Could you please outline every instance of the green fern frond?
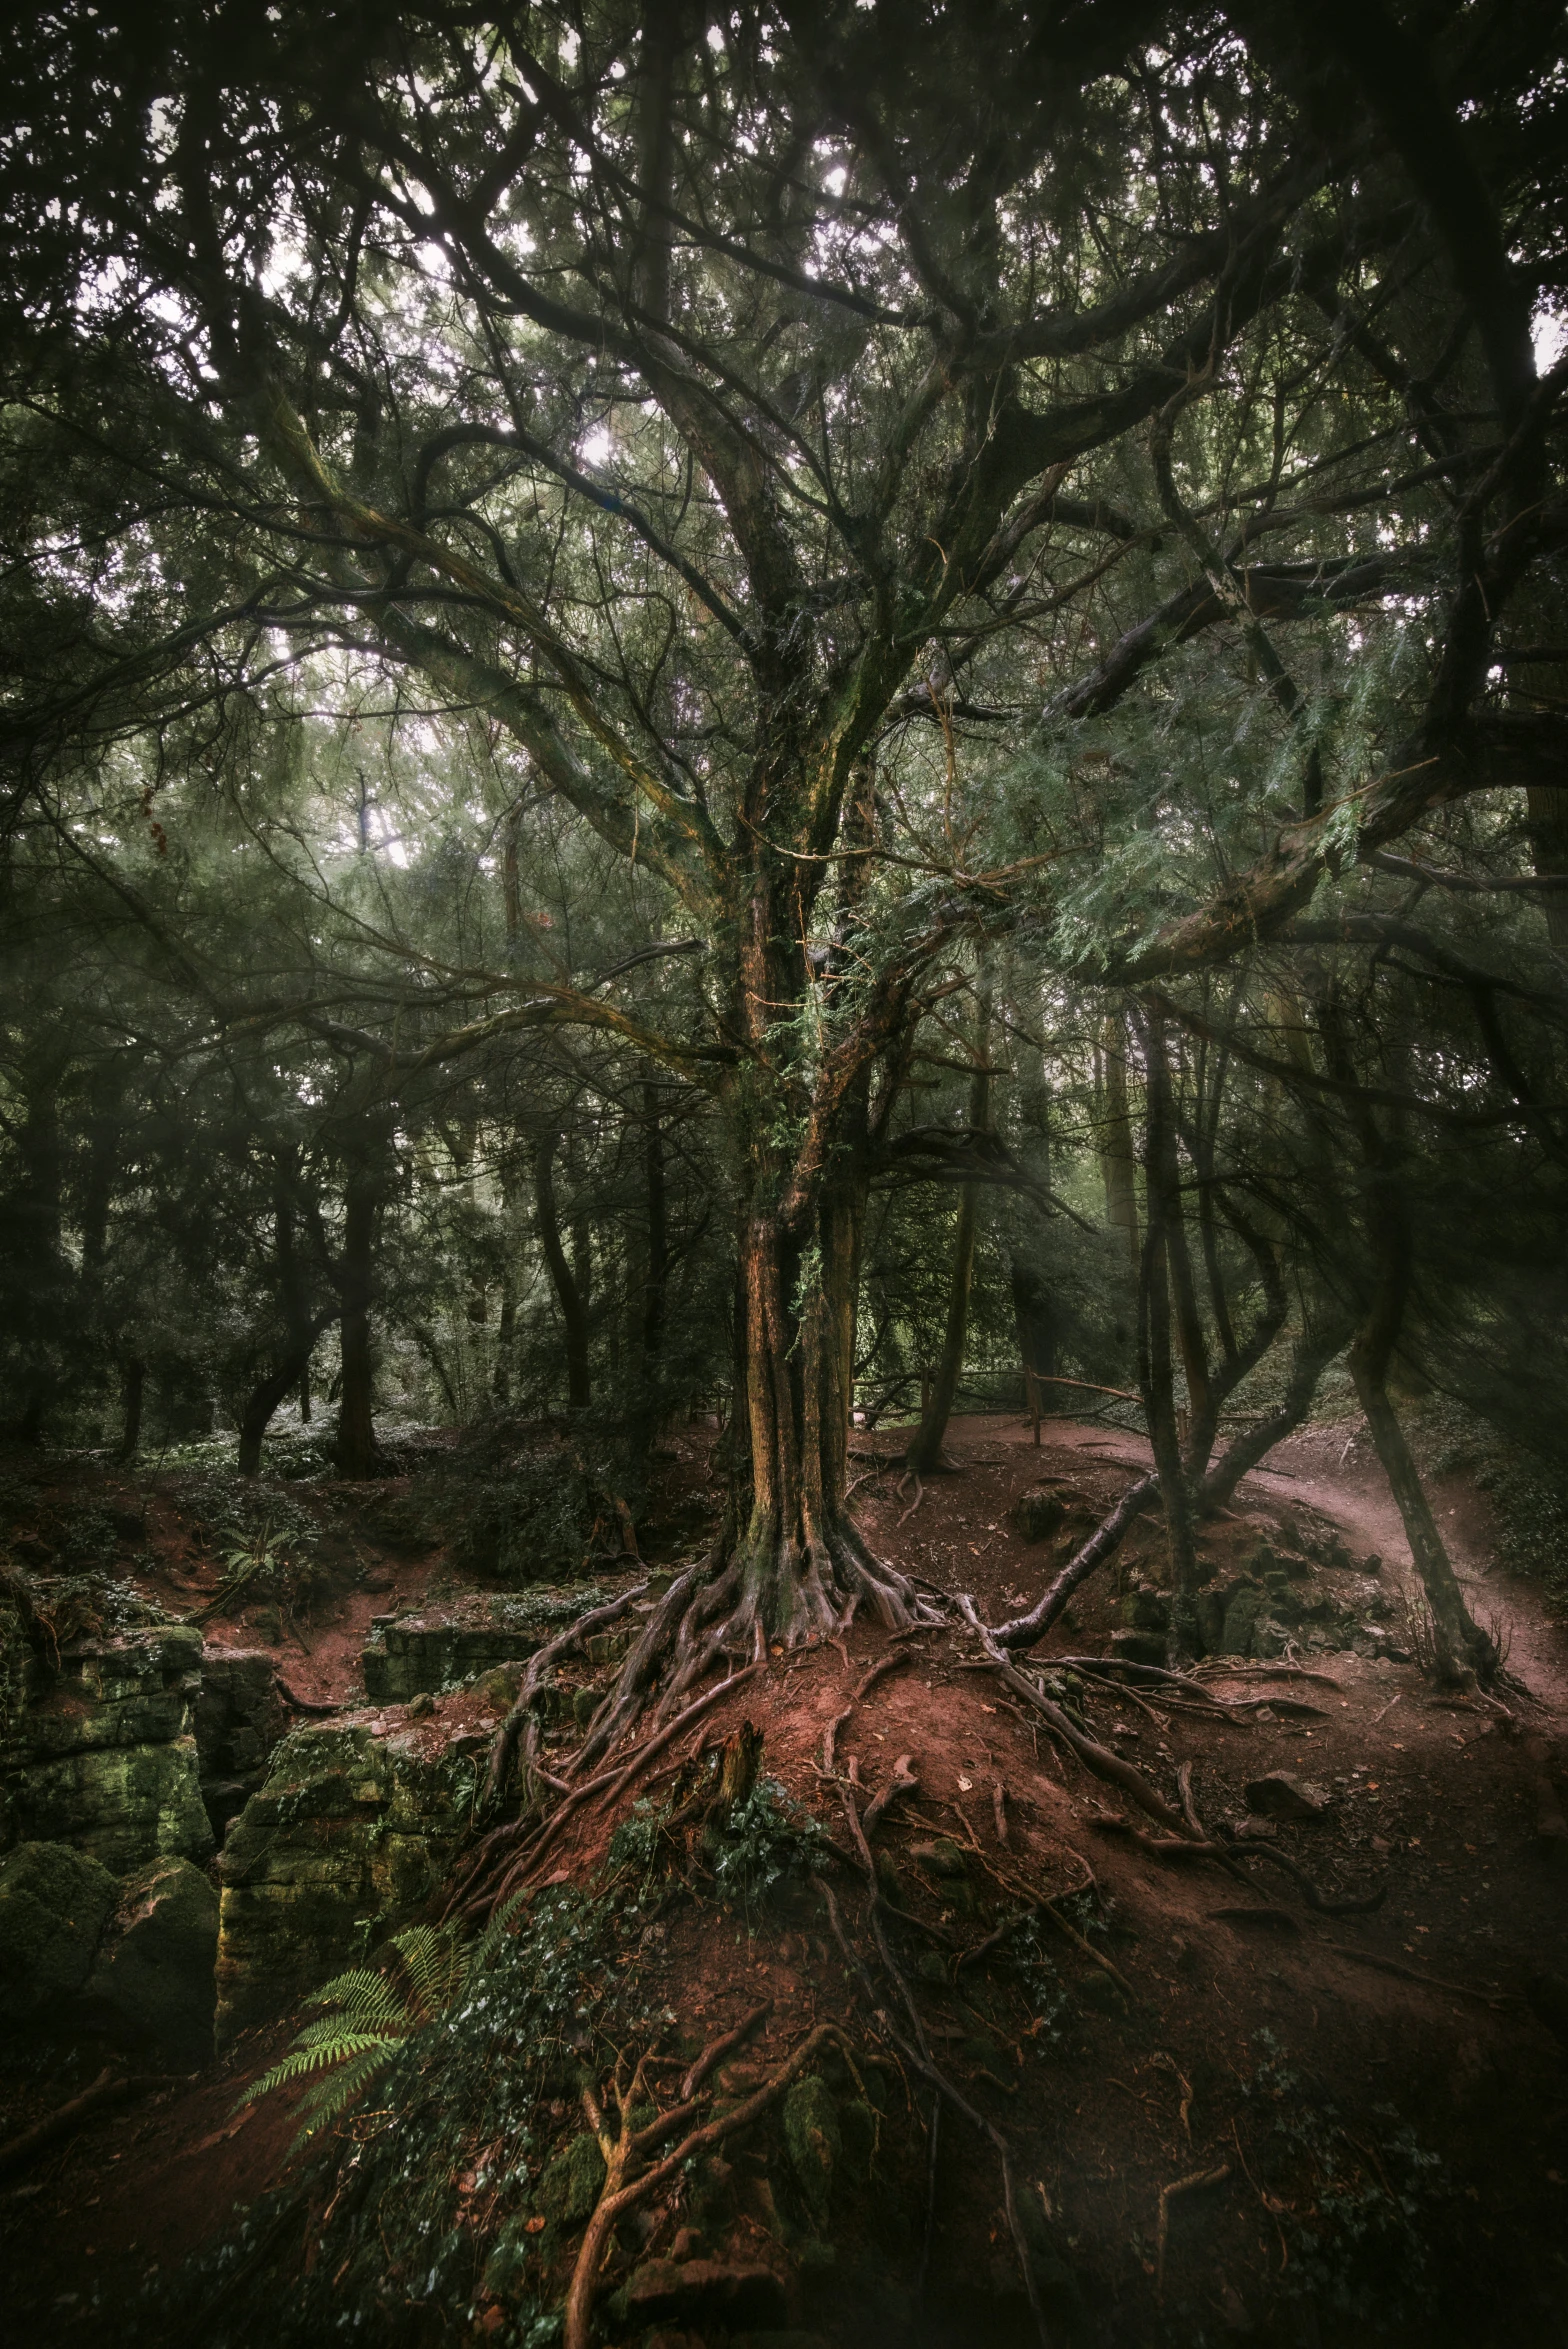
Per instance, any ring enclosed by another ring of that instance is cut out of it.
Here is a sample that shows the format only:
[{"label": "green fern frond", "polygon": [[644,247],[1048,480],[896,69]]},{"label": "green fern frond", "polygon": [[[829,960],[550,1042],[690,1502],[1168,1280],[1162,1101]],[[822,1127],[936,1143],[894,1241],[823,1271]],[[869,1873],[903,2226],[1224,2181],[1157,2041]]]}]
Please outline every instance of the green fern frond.
[{"label": "green fern frond", "polygon": [[393,1937],[393,1944],[411,1986],[410,2005],[417,2005],[421,2019],[427,2019],[448,2005],[461,1988],[468,1969],[468,1954],[457,1941],[452,1928],[413,1927]]},{"label": "green fern frond", "polygon": [[408,2030],[418,2018],[401,1984],[385,1976],[369,1975],[357,1979],[345,1976],[338,1985],[327,1986],[335,1995],[318,1994],[310,2003],[350,2021],[369,2027]]},{"label": "green fern frond", "polygon": [[378,2034],[344,2031],[310,2046],[298,2044],[243,2092],[232,2109],[237,2111],[279,2088],[314,2071],[330,2068],[374,2050],[380,2060],[394,2052],[402,2035]]},{"label": "green fern frond", "polygon": [[335,1977],[310,1995],[305,2002],[306,2006],[318,2008],[330,2006],[348,2007],[362,2000],[375,2001],[391,1995],[391,1986],[385,1973],[362,1967],[350,1969]]},{"label": "green fern frond", "polygon": [[334,2015],[308,2026],[295,2036],[293,2047],[302,2051],[341,2045],[349,2039],[372,2038],[379,2040],[399,2040],[408,2034],[407,2018],[400,2014],[389,2020],[359,2015]]},{"label": "green fern frond", "polygon": [[299,2109],[300,2126],[295,2142],[296,2148],[317,2131],[334,2120],[357,2099],[367,2085],[385,2066],[396,2051],[396,2041],[368,2049],[349,2059],[317,2083],[301,2101]]}]

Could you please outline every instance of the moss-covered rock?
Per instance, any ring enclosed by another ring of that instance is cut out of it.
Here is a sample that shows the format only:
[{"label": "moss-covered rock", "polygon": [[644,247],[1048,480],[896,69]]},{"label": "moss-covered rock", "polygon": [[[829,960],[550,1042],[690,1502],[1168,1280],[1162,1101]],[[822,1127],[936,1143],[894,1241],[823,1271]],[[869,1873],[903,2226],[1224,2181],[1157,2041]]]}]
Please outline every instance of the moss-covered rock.
[{"label": "moss-covered rock", "polygon": [[23,1840],[74,1844],[119,1874],[169,1852],[202,1861],[213,1849],[213,1834],[200,1796],[197,1751],[189,1729],[204,1645],[199,1631],[187,1625],[158,1625],[76,1643],[46,1666],[35,1646],[21,1661],[20,1703],[16,1703],[18,1670],[9,1668],[7,1714],[0,1740],[0,1846]]},{"label": "moss-covered rock", "polygon": [[1254,1652],[1254,1637],[1259,1617],[1266,1605],[1267,1595],[1261,1585],[1250,1581],[1235,1586],[1227,1593],[1223,1622],[1217,1647],[1220,1653],[1248,1656]]},{"label": "moss-covered rock", "polygon": [[24,1843],[0,1859],[0,2012],[7,2021],[20,2021],[80,1992],[87,1979],[118,1890],[114,1876],[96,1860],[68,1846],[35,1841]]},{"label": "moss-covered rock", "polygon": [[782,2112],[785,2141],[794,2171],[812,2215],[820,2224],[829,2206],[835,2174],[843,2154],[843,2141],[837,2109],[831,2093],[820,2075],[812,2073],[796,2081],[785,2095]]},{"label": "moss-covered rock", "polygon": [[171,1854],[204,1861],[214,1849],[213,1831],[201,1798],[195,1739],[185,1736],[170,1742],[80,1751],[20,1773],[12,1788],[12,1814],[16,1826],[32,1838],[73,1844],[119,1875],[153,1857]]},{"label": "moss-covered rock", "polygon": [[218,1934],[218,1896],[207,1875],[190,1861],[171,1856],[150,1863],[122,1882],[117,1903],[86,1986],[86,1994],[119,2034],[130,2041],[150,2043],[197,2062],[211,2052],[215,2002],[215,1963]]},{"label": "moss-covered rock", "polygon": [[277,1748],[264,1786],[248,1803],[230,1830],[220,1865],[217,2037],[221,2048],[241,2029],[296,2005],[303,1994],[349,1960],[368,1938],[417,1918],[441,1880],[465,1818],[475,1768],[471,1759],[450,1746],[427,1752],[415,1730],[380,1736],[363,1726],[313,1725],[293,1731]]},{"label": "moss-covered rock", "polygon": [[366,1692],[375,1702],[402,1702],[420,1692],[436,1693],[468,1682],[497,1667],[522,1662],[604,1594],[597,1589],[570,1590],[542,1589],[522,1595],[473,1594],[379,1623],[373,1641],[361,1652]]},{"label": "moss-covered rock", "polygon": [[594,2136],[584,2131],[548,2164],[541,2177],[538,2198],[539,2206],[546,2216],[566,2224],[581,2224],[592,2214],[606,2175],[606,2165]]}]

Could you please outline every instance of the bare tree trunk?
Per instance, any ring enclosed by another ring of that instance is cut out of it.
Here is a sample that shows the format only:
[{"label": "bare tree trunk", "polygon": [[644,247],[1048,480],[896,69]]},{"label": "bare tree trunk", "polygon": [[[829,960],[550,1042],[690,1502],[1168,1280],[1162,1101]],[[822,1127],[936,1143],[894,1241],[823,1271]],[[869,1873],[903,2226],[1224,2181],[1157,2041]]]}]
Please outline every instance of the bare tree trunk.
[{"label": "bare tree trunk", "polygon": [[1412,1251],[1407,1212],[1397,1175],[1385,1164],[1373,1169],[1367,1197],[1366,1222],[1374,1256],[1375,1284],[1366,1316],[1350,1347],[1349,1363],[1358,1396],[1401,1519],[1432,1617],[1436,1670],[1445,1682],[1465,1682],[1473,1673],[1484,1680],[1495,1674],[1499,1659],[1494,1644],[1471,1618],[1402,1428],[1387,1391],[1387,1374],[1403,1321],[1412,1268]]},{"label": "bare tree trunk", "polygon": [[[937,1469],[963,1366],[978,1219],[979,1186],[968,1182],[961,1188],[942,1352],[923,1410],[921,1422],[906,1454],[908,1467],[925,1476]],[[990,997],[988,991],[981,993],[976,1033],[976,1064],[971,1082],[968,1115],[970,1132],[985,1132],[989,1121],[990,1075],[988,1055],[990,1036]]]},{"label": "bare tree trunk", "polygon": [[145,1360],[139,1356],[126,1359],[122,1373],[122,1432],[117,1456],[123,1462],[133,1462],[139,1450],[144,1401],[146,1370]]},{"label": "bare tree trunk", "polygon": [[645,1366],[651,1367],[662,1351],[667,1309],[667,1291],[669,1256],[667,1204],[663,1140],[659,1117],[659,1091],[651,1081],[643,1085],[644,1153],[647,1212],[647,1247],[641,1321],[641,1344]]},{"label": "bare tree trunk", "polygon": [[1177,1155],[1164,1026],[1158,1013],[1150,1009],[1146,1021],[1145,1233],[1139,1286],[1139,1374],[1165,1517],[1170,1575],[1170,1604],[1167,1652],[1173,1667],[1201,1654],[1196,1615],[1196,1563],[1191,1506],[1176,1407],[1171,1339],[1170,1232],[1179,1207]]},{"label": "bare tree trunk", "polygon": [[542,1249],[564,1327],[569,1409],[584,1410],[591,1402],[588,1314],[584,1299],[561,1240],[553,1177],[553,1164],[560,1137],[550,1133],[539,1140],[535,1153],[535,1208]]},{"label": "bare tree trunk", "polygon": [[371,1309],[374,1292],[374,1239],[382,1192],[380,1167],[361,1162],[351,1168],[345,1190],[344,1239],[339,1265],[341,1384],[335,1455],[340,1476],[360,1480],[375,1475],[377,1460],[373,1421],[374,1373]]},{"label": "bare tree trunk", "polygon": [[1129,1112],[1124,1021],[1119,1013],[1106,1017],[1100,1053],[1102,1084],[1098,1144],[1108,1223],[1124,1233],[1134,1270],[1141,1260],[1136,1192],[1136,1160]]}]

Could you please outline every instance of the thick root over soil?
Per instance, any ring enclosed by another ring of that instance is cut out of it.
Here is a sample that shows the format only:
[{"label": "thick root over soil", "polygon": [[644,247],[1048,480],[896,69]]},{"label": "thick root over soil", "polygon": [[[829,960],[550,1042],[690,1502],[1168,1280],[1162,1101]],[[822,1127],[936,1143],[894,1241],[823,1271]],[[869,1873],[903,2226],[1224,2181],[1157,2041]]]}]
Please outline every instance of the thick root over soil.
[{"label": "thick root over soil", "polygon": [[[515,1703],[494,1740],[480,1810],[492,1819],[503,1808],[515,1773],[522,1777],[521,1815],[487,1835],[449,1900],[448,1915],[481,1916],[526,1886],[567,1821],[586,1801],[610,1801],[688,1726],[762,1664],[771,1646],[798,1647],[841,1636],[863,1603],[895,1633],[946,1620],[940,1610],[895,1569],[871,1554],[846,1518],[803,1546],[779,1540],[768,1526],[756,1527],[679,1575],[657,1601],[577,1749],[554,1773],[541,1765],[538,1703],[556,1663],[593,1633],[629,1613],[648,1588],[645,1582],[586,1614],[531,1659]],[[626,1740],[644,1724],[652,1733],[617,1761]],[[727,1667],[724,1677],[700,1693],[701,1684],[715,1668]],[[545,1796],[561,1797],[546,1817]]]}]

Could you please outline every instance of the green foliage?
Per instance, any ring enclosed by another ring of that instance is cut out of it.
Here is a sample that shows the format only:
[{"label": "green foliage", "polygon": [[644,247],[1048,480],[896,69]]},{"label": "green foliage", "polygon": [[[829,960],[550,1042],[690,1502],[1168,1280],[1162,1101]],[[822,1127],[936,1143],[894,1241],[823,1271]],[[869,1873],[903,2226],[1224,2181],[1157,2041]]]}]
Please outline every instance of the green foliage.
[{"label": "green foliage", "polygon": [[304,2077],[327,2072],[301,2099],[296,2149],[354,2104],[408,2036],[441,2014],[461,1992],[471,1958],[453,1930],[420,1927],[392,1936],[395,1972],[355,1967],[333,1978],[307,2002],[324,2016],[300,2030],[289,2053],[248,2087],[236,2110]]},{"label": "green foliage", "polygon": [[[580,2130],[578,2095],[583,2072],[610,2048],[655,2035],[674,2017],[649,2011],[629,1957],[647,1925],[647,1911],[621,1893],[592,1896],[567,1886],[516,1905],[466,1946],[437,1935],[399,1936],[397,1970],[352,1969],[337,1985],[376,2044],[344,2056],[344,2065],[364,2063],[375,2111],[358,2110],[350,2139],[320,2116],[307,2188],[313,2208],[327,2210],[309,2274],[294,2266],[264,2294],[225,2302],[202,2327],[213,2349],[313,2349],[322,2338],[366,2338],[401,2349],[464,2337],[481,2298],[503,2289],[509,2310],[508,2349],[557,2338],[538,2260],[558,2249],[560,2220],[548,2215],[544,2177]],[[139,2338],[167,2338],[173,2307],[201,2310],[245,2239],[195,2263],[170,2291],[154,2288]],[[295,2078],[318,2068],[316,2046],[292,2050]],[[555,2170],[547,2197],[553,2208],[564,2176]],[[321,2021],[342,2033],[345,2008]],[[531,2215],[548,2219],[544,2234],[526,2227]]]},{"label": "green foliage", "polygon": [[710,1860],[717,1897],[751,1915],[770,1897],[801,1884],[822,1865],[826,1841],[825,1831],[777,1780],[763,1776],[715,1827],[710,1844]]},{"label": "green foliage", "polygon": [[1391,2105],[1374,2108],[1379,2136],[1373,2149],[1349,2135],[1334,2105],[1311,2100],[1304,2077],[1287,2062],[1275,2034],[1264,2029],[1255,2036],[1264,2053],[1245,2092],[1273,2113],[1262,2172],[1274,2192],[1276,2216],[1289,2244],[1290,2259],[1280,2286],[1286,2297],[1310,2299],[1325,2310],[1382,2329],[1430,2304],[1435,2287],[1430,2274],[1429,2237],[1443,2185],[1440,2157],[1424,2149]]}]

